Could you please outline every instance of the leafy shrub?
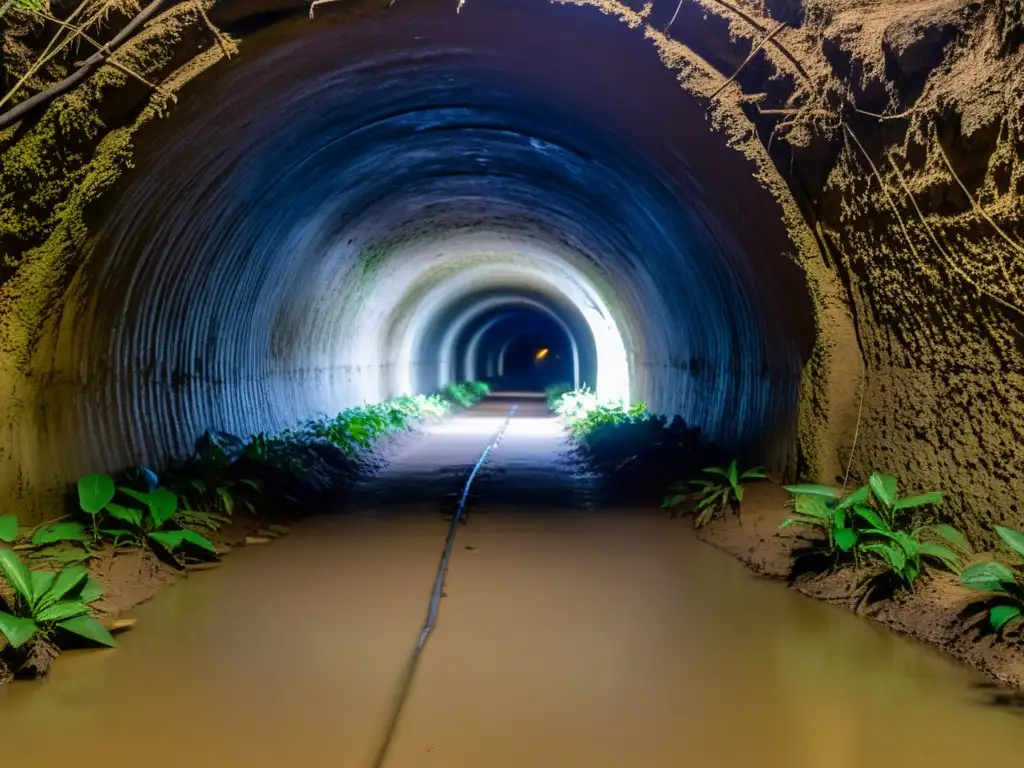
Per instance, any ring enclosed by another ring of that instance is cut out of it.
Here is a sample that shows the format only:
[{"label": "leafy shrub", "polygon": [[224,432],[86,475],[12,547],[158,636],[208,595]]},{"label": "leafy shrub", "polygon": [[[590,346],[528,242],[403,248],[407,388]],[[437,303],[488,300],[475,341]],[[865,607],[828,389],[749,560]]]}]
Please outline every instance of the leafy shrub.
[{"label": "leafy shrub", "polygon": [[172,554],[187,543],[216,554],[216,548],[210,541],[195,531],[182,525],[179,519],[179,496],[167,488],[156,485],[156,476],[147,470],[145,476],[151,485],[147,491],[116,485],[113,478],[103,473],[90,474],[80,478],[78,485],[79,509],[87,522],[71,521],[59,521],[39,529],[32,538],[32,545],[41,546],[61,542],[76,542],[88,547],[104,540],[112,541],[115,546],[123,544],[141,545],[152,542]]},{"label": "leafy shrub", "polygon": [[38,636],[48,641],[56,630],[62,630],[84,638],[98,644],[114,647],[116,643],[108,631],[97,621],[89,616],[89,604],[101,599],[104,586],[90,577],[83,566],[71,566],[59,572],[44,570],[30,570],[14,551],[0,549],[0,573],[14,595],[3,603],[5,610],[0,610],[0,633],[12,647],[19,648]]},{"label": "leafy shrub", "polygon": [[[987,609],[989,624],[994,631],[1001,634],[1007,629],[1024,621],[1024,575],[1017,574],[1008,566],[1002,563],[993,561],[985,561],[968,566],[961,575],[961,584],[971,589],[988,592],[989,596],[982,601],[982,607]],[[1019,557],[1024,558],[1024,533],[1001,526],[995,526],[995,530],[1000,537]]]},{"label": "leafy shrub", "polygon": [[792,485],[785,488],[794,495],[796,514],[782,523],[782,528],[797,524],[820,528],[826,533],[826,544],[836,564],[849,555],[857,564],[865,555],[880,568],[879,579],[894,577],[902,586],[911,587],[927,565],[934,565],[956,572],[960,565],[960,555],[946,544],[967,553],[971,551],[966,539],[949,524],[925,524],[910,528],[909,512],[942,504],[942,493],[934,492],[899,499],[897,478],[873,472],[867,484],[844,497],[841,490],[822,485]]},{"label": "leafy shrub", "polygon": [[724,517],[727,510],[732,508],[738,518],[744,494],[744,482],[767,478],[759,466],[740,472],[738,468],[738,461],[734,459],[727,467],[708,467],[702,470],[707,474],[718,476],[721,480],[697,479],[673,487],[662,503],[663,508],[675,509],[691,496],[685,491],[688,484],[704,489],[700,492],[701,498],[695,511],[694,526],[701,527],[714,518],[716,512],[721,511]]},{"label": "leafy shrub", "polygon": [[483,382],[467,382],[465,383],[451,384],[445,387],[441,394],[447,400],[459,407],[470,407],[485,397],[490,393],[490,386]]},{"label": "leafy shrub", "polygon": [[572,384],[562,383],[548,387],[545,391],[546,401],[549,407],[554,411],[562,397],[573,390]]},{"label": "leafy shrub", "polygon": [[588,387],[563,393],[552,402],[552,410],[565,421],[570,432],[576,439],[585,439],[596,430],[602,427],[639,423],[652,420],[655,416],[647,410],[646,403],[641,402],[629,407],[620,402],[600,402]]}]

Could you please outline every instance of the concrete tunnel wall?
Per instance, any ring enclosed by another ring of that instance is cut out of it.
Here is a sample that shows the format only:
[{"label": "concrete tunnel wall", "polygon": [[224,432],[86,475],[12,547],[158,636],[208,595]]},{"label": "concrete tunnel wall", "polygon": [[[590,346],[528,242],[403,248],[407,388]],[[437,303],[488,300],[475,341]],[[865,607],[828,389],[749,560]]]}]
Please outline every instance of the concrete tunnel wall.
[{"label": "concrete tunnel wall", "polygon": [[[27,488],[59,488],[81,473],[142,462],[156,465],[184,452],[207,427],[243,434],[286,427],[310,415],[434,386],[452,377],[444,318],[497,290],[537,294],[556,315],[564,305],[603,319],[605,338],[595,338],[598,387],[684,418],[727,447],[780,471],[793,468],[801,372],[814,342],[814,310],[776,199],[755,179],[756,165],[726,145],[644,38],[605,15],[538,2],[493,2],[475,11],[469,24],[454,24],[444,4],[421,3],[385,19],[252,37],[245,56],[216,68],[184,91],[172,116],[139,133],[135,171],[121,187],[39,344],[33,362],[46,387],[25,386],[34,406],[14,428],[27,438],[3,460]],[[613,340],[624,354],[621,369],[614,366]]]}]

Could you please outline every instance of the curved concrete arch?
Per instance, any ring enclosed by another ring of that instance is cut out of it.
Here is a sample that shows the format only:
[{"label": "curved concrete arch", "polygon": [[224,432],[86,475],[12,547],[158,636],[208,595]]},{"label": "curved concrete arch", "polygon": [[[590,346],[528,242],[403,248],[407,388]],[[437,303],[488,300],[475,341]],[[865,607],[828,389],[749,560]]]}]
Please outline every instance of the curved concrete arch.
[{"label": "curved concrete arch", "polygon": [[649,41],[611,17],[533,0],[512,2],[480,3],[457,22],[430,3],[349,25],[307,26],[247,43],[247,54],[189,87],[178,110],[136,136],[136,168],[104,210],[103,225],[46,333],[40,378],[68,385],[36,392],[26,429],[41,437],[19,459],[19,470],[36,481],[178,456],[207,427],[244,434],[287,427],[311,414],[437,385],[443,363],[424,341],[449,306],[485,291],[538,292],[574,306],[596,341],[598,388],[606,398],[643,399],[656,411],[681,415],[724,446],[758,456],[776,468],[790,462],[802,371],[816,339],[814,306],[775,198],[755,177],[759,167],[729,147],[707,122],[704,105],[683,90]]},{"label": "curved concrete arch", "polygon": [[[464,355],[456,354],[456,359],[462,357],[462,377],[467,380],[481,379],[496,375],[497,371],[490,373],[491,367],[485,364],[481,365],[480,360],[483,351],[481,347],[486,347],[486,337],[510,322],[517,322],[517,314],[504,312],[486,320],[471,334],[465,345]],[[541,316],[549,318],[562,331],[571,351],[573,377],[571,383],[578,388],[583,382],[580,366],[580,352],[578,343],[567,326],[553,313],[542,312]],[[493,348],[489,350],[495,357]],[[500,352],[497,357],[501,357]]]}]

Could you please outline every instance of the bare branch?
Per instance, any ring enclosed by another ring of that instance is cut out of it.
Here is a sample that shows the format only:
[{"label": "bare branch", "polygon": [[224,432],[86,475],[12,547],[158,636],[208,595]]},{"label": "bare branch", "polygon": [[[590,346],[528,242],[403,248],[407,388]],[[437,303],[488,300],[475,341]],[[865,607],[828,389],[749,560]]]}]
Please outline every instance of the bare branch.
[{"label": "bare branch", "polygon": [[0,115],[0,129],[6,128],[20,120],[31,111],[49,102],[72,89],[87,78],[90,74],[107,61],[114,51],[129,38],[158,11],[165,0],[154,0],[133,19],[102,49],[88,58],[73,74],[53,86],[38,93]]}]

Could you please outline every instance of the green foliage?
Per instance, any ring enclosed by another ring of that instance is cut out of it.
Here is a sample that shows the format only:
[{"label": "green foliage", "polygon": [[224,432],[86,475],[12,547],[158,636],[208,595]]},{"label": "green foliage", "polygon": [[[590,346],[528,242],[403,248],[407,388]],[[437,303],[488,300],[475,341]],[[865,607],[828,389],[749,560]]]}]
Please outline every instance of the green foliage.
[{"label": "green foliage", "polygon": [[549,386],[545,391],[546,401],[551,410],[555,411],[561,398],[565,395],[573,391],[572,385],[565,383]]},{"label": "green foliage", "polygon": [[48,638],[55,630],[60,629],[85,638],[99,644],[115,648],[116,643],[108,631],[97,621],[89,616],[89,604],[99,599],[103,593],[103,586],[89,576],[87,570],[81,566],[72,566],[58,572],[43,570],[30,570],[17,554],[9,550],[0,550],[0,574],[13,592],[13,598],[4,604],[5,610],[0,610],[0,632],[11,646],[18,648],[39,635]]},{"label": "green foliage", "polygon": [[691,495],[687,490],[687,485],[700,487],[700,499],[695,512],[694,525],[699,528],[711,521],[719,510],[724,514],[731,507],[739,517],[745,488],[743,484],[749,481],[767,478],[759,466],[739,472],[738,461],[734,459],[727,467],[707,467],[701,471],[721,479],[697,479],[684,484],[674,486],[662,502],[662,508],[674,509],[684,503]]},{"label": "green foliage", "polygon": [[[353,456],[372,447],[375,442],[387,434],[410,429],[413,425],[427,418],[438,418],[446,414],[456,400],[440,395],[416,395],[398,397],[376,404],[353,407],[341,412],[332,419],[324,418],[309,422],[298,432],[289,433],[289,437],[295,439],[303,434],[327,440],[348,455]],[[471,405],[480,400],[489,390],[486,384],[471,383],[462,385],[453,385],[448,389],[457,392],[458,405]]]},{"label": "green foliage", "polygon": [[620,425],[644,422],[653,419],[653,415],[647,410],[646,403],[640,402],[628,407],[621,402],[601,402],[588,387],[565,392],[549,402],[553,411],[565,421],[570,432],[575,439],[585,439],[600,427],[608,425]]},{"label": "green foliage", "polygon": [[188,543],[215,554],[215,546],[196,532],[183,527],[179,518],[179,496],[169,489],[157,485],[156,475],[147,469],[141,475],[154,487],[145,491],[125,486],[118,486],[111,476],[100,473],[86,475],[78,481],[78,495],[80,515],[87,523],[75,520],[55,522],[41,528],[32,536],[31,543],[37,547],[63,543],[74,543],[84,545],[87,551],[83,553],[74,551],[44,550],[46,556],[67,561],[88,558],[88,549],[101,541],[110,541],[116,546],[124,544],[140,545],[146,542],[154,543],[171,553]]},{"label": "green foliage", "polygon": [[825,532],[825,546],[836,564],[851,559],[858,564],[864,556],[880,568],[879,578],[893,577],[902,585],[911,587],[928,564],[956,572],[960,568],[960,552],[971,552],[965,537],[951,526],[944,524],[926,524],[911,528],[908,512],[941,504],[942,493],[934,492],[903,498],[899,498],[897,478],[874,472],[867,484],[845,496],[839,489],[818,485],[793,485],[785,487],[794,497],[795,514],[782,523],[781,528],[798,525],[817,528]]},{"label": "green foliage", "polygon": [[17,517],[13,515],[2,515],[0,518],[0,542],[8,543],[12,543],[17,539],[18,533],[18,524]]},{"label": "green foliage", "polygon": [[441,394],[443,398],[458,407],[470,407],[488,395],[490,391],[490,386],[483,382],[467,382],[465,383],[451,384],[444,388]]},{"label": "green foliage", "polygon": [[[965,569],[961,575],[961,583],[968,588],[989,593],[982,602],[988,613],[989,624],[994,631],[1001,634],[1007,629],[1024,621],[1024,576],[1003,563],[992,561],[987,561],[973,564]],[[995,526],[996,533],[1018,557],[1024,558],[1024,533],[1001,526]]]},{"label": "green foliage", "polygon": [[[182,500],[182,508],[192,510],[208,515],[231,516],[239,504],[246,506],[251,512],[256,508],[251,497],[262,492],[262,488],[254,477],[238,474],[237,463],[248,447],[237,437],[228,433],[207,431],[197,442],[194,454],[184,465],[173,470],[167,474],[166,482]],[[261,448],[258,443],[250,450],[257,451]]]}]

